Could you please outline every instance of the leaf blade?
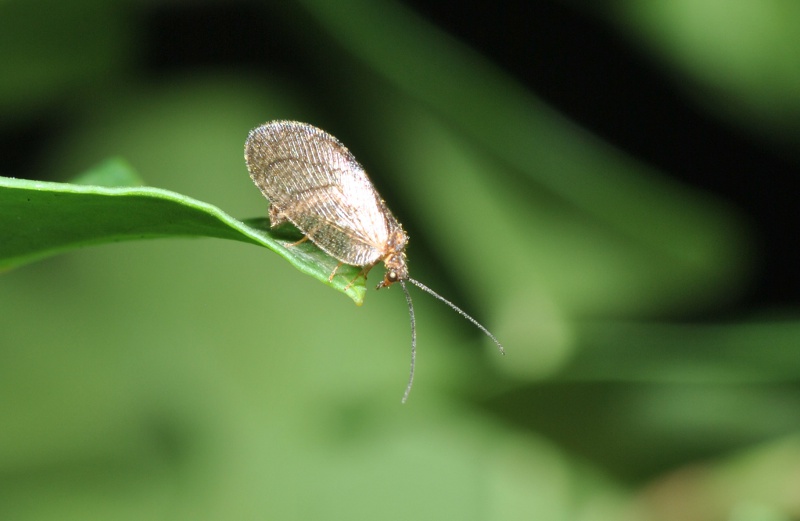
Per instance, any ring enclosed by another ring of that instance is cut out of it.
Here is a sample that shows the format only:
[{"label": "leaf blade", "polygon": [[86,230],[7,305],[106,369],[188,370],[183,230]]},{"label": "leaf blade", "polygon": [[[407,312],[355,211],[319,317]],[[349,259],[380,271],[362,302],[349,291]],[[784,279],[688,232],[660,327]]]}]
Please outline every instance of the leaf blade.
[{"label": "leaf blade", "polygon": [[[311,244],[292,245],[283,234],[272,231],[265,219],[250,220],[246,223],[231,216],[215,206],[169,190],[140,186],[119,186],[121,162],[109,163],[108,174],[117,178],[104,183],[102,173],[93,172],[91,185],[37,181],[0,177],[0,270],[6,270],[81,247],[119,241],[182,237],[211,237],[238,241],[265,247],[280,255],[301,271],[346,294],[360,306],[366,290],[364,278],[357,267],[343,266],[332,281],[327,280],[338,262]],[[347,287],[355,277],[355,282]]]}]

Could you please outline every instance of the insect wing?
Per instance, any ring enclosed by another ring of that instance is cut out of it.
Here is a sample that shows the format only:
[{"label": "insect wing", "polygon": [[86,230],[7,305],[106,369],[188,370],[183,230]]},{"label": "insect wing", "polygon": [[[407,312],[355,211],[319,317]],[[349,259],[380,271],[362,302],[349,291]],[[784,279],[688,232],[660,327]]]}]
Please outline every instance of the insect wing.
[{"label": "insect wing", "polygon": [[330,134],[308,124],[278,120],[252,130],[246,142],[245,157],[251,177],[273,207],[272,214],[281,219],[288,219],[323,250],[344,263],[360,266],[373,264],[384,257],[389,234],[389,221],[394,219],[387,211],[363,169],[349,150]]}]

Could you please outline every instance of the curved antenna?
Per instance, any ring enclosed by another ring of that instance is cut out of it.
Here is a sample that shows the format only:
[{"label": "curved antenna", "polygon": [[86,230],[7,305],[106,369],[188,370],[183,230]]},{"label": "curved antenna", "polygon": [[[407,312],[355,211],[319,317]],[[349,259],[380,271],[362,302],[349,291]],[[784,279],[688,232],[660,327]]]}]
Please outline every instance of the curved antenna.
[{"label": "curved antenna", "polygon": [[414,311],[411,297],[403,280],[400,280],[401,286],[404,292],[409,309],[411,328],[411,335],[412,339],[411,348],[411,359],[409,380],[401,402],[405,404],[408,398],[413,383],[415,367],[416,349],[416,332]]},{"label": "curved antenna", "polygon": [[[494,341],[498,348],[501,354],[505,354],[504,348],[494,335],[490,332],[482,325],[469,315],[451,302],[420,282],[410,277],[407,280],[444,303],[473,324]],[[406,291],[407,299],[410,305],[410,297]],[[412,332],[413,330],[413,312],[412,310]],[[415,346],[412,344],[412,353]],[[413,364],[412,366],[412,377],[413,375]],[[404,291],[405,289],[405,285],[403,285]]]}]

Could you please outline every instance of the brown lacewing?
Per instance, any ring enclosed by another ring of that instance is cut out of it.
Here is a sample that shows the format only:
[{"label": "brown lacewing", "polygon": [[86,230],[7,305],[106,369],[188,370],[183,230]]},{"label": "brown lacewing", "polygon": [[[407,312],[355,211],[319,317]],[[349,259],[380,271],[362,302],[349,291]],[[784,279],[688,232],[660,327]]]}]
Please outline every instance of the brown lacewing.
[{"label": "brown lacewing", "polygon": [[[310,240],[341,263],[361,267],[364,277],[378,262],[383,261],[386,271],[378,289],[400,282],[408,304],[411,324],[411,366],[409,379],[402,401],[406,402],[413,383],[416,352],[416,332],[413,305],[404,281],[410,282],[449,306],[491,338],[503,354],[503,347],[493,334],[464,311],[423,284],[408,276],[405,251],[408,238],[401,225],[392,214],[351,152],[333,136],[309,124],[290,121],[273,121],[250,131],[245,146],[245,159],[252,179],[270,203],[269,215],[271,226],[275,227],[287,221],[292,223]],[[335,268],[329,280],[337,273]]]}]

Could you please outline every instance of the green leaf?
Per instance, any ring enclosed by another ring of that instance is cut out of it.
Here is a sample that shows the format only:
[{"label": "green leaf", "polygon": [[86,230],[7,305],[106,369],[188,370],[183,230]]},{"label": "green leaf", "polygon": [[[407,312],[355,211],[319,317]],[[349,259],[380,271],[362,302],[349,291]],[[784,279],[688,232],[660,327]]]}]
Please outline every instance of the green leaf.
[{"label": "green leaf", "polygon": [[5,270],[84,246],[123,241],[173,237],[212,237],[239,241],[266,247],[283,257],[299,270],[346,294],[359,305],[363,303],[366,279],[357,267],[342,265],[332,282],[329,277],[339,263],[308,241],[292,246],[302,235],[295,229],[283,227],[272,231],[266,218],[239,221],[213,205],[168,190],[139,186],[139,176],[121,160],[113,159],[77,178],[79,183],[55,183],[0,177],[0,270]]}]

